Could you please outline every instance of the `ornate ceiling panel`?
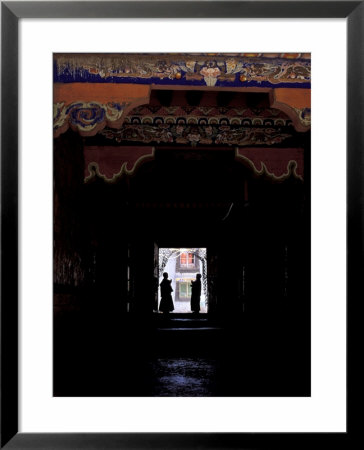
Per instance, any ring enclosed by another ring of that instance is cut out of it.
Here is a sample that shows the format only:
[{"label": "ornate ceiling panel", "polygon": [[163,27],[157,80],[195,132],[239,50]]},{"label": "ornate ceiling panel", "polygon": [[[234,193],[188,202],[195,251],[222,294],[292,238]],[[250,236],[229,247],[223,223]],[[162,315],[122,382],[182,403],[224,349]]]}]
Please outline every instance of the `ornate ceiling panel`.
[{"label": "ornate ceiling panel", "polygon": [[236,159],[252,169],[255,174],[267,176],[279,181],[291,176],[303,179],[304,164],[301,135],[310,129],[311,115],[310,105],[311,55],[299,53],[246,53],[226,54],[211,53],[207,54],[54,54],[54,102],[53,117],[54,137],[58,136],[70,128],[85,137],[85,182],[98,176],[111,183],[124,176],[132,174],[142,162],[154,158],[154,146],[207,147],[213,146],[235,148]]}]

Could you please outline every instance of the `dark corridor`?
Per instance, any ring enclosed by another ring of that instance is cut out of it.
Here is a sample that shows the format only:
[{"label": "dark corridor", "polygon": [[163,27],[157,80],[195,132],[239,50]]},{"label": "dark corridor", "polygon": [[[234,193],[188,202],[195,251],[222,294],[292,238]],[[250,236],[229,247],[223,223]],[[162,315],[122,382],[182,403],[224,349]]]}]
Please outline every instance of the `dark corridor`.
[{"label": "dark corridor", "polygon": [[[307,185],[293,176],[282,182],[274,182],[268,177],[257,177],[243,164],[235,160],[232,149],[190,149],[156,148],[154,160],[144,163],[134,175],[111,185],[97,178],[85,185],[79,173],[83,155],[74,150],[82,147],[82,140],[70,131],[55,141],[55,164],[60,164],[71,183],[67,185],[55,175],[55,258],[76,260],[81,282],[68,288],[55,277],[54,356],[54,396],[310,396],[310,372],[309,205]],[[168,317],[151,312],[156,293],[155,280],[156,266],[155,247],[206,247],[208,270],[208,317],[172,314]],[[62,157],[77,164],[62,164]]]}]

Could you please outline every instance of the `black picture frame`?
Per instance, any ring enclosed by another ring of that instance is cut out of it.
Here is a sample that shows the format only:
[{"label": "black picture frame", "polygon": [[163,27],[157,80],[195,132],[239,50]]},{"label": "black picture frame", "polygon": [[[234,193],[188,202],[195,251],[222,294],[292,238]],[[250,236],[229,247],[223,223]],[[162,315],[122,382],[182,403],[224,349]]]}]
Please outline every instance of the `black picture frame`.
[{"label": "black picture frame", "polygon": [[[362,299],[363,289],[360,276],[363,272],[363,188],[364,98],[364,1],[186,1],[166,2],[159,1],[84,2],[6,1],[1,4],[1,211],[1,448],[22,449],[77,449],[118,448],[122,449],[167,448],[175,449],[206,448],[222,449],[239,448],[307,448],[314,443],[323,448],[348,448],[352,446],[357,422],[353,408],[353,343],[355,339],[355,328],[353,324],[355,301]],[[82,434],[65,433],[57,434],[45,434],[18,433],[18,249],[18,113],[18,21],[22,18],[109,18],[118,18],[315,18],[346,18],[348,47],[347,60],[348,89],[347,94],[347,299],[348,322],[347,373],[348,379],[347,412],[347,433],[291,433],[158,433],[112,434],[108,433]]]}]

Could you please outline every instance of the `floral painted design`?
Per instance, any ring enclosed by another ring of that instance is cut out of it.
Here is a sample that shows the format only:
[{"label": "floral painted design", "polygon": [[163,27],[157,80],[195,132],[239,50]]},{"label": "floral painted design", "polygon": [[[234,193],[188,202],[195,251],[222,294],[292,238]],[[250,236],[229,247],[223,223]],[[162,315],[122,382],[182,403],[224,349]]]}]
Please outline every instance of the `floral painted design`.
[{"label": "floral painted design", "polygon": [[91,136],[95,134],[106,126],[118,128],[121,124],[124,110],[127,105],[126,103],[113,103],[102,104],[98,102],[83,102],[73,103],[67,106],[63,102],[55,104],[53,108],[53,127],[55,138],[66,131],[69,127],[83,135]]}]

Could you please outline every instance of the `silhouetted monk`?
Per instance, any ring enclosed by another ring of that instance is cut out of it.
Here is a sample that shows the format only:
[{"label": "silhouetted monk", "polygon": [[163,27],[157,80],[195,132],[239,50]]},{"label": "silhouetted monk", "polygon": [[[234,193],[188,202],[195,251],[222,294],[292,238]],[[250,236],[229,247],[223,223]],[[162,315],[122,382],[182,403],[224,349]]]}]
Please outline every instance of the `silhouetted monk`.
[{"label": "silhouetted monk", "polygon": [[191,311],[195,313],[199,313],[200,309],[200,305],[201,287],[201,274],[197,274],[196,276],[196,280],[191,282],[192,293],[191,296]]},{"label": "silhouetted monk", "polygon": [[172,285],[171,287],[172,280],[168,280],[168,273],[166,272],[164,273],[163,274],[163,279],[161,283],[160,282],[161,295],[161,299],[159,307],[159,310],[165,313],[168,313],[174,310],[174,306],[171,293],[173,290]]}]

